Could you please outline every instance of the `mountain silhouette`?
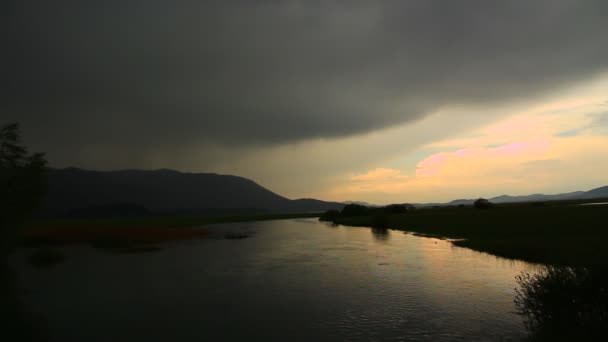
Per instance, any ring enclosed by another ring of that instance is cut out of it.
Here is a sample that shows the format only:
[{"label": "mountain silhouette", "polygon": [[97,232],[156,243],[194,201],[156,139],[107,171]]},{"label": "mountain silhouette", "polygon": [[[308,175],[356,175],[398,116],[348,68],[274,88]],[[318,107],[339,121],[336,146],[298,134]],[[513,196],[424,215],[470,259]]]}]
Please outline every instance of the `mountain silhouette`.
[{"label": "mountain silhouette", "polygon": [[597,188],[588,191],[583,194],[582,194],[581,198],[608,198],[608,186],[605,186]]},{"label": "mountain silhouette", "polygon": [[246,178],[212,173],[185,173],[166,169],[152,170],[93,171],[74,168],[48,170],[48,191],[41,214],[55,216],[80,216],[84,213],[102,213],[108,210],[113,210],[122,213],[132,208],[138,208],[134,212],[143,212],[142,208],[156,214],[236,214],[312,212],[343,208],[343,203],[328,202],[312,199],[302,199],[292,200],[279,195]]},{"label": "mountain silhouette", "polygon": [[522,196],[515,196],[503,195],[491,198],[490,201],[496,203],[507,203],[524,202],[545,201],[575,199],[581,198],[586,192],[582,191],[577,191],[575,192],[563,193],[554,195],[534,194]]},{"label": "mountain silhouette", "polygon": [[[535,194],[518,196],[504,195],[489,198],[490,202],[499,204],[502,203],[513,203],[536,202],[546,201],[569,200],[604,198],[608,198],[608,186],[604,186],[587,191],[579,191],[564,193],[550,195],[540,194]],[[416,206],[425,207],[433,206],[460,205],[473,205],[476,199],[458,199],[445,203],[417,203]]]},{"label": "mountain silhouette", "polygon": [[[187,173],[167,169],[149,170],[94,171],[75,168],[50,169],[48,173],[48,192],[39,215],[43,216],[96,217],[128,217],[135,216],[175,214],[208,215],[241,215],[245,214],[322,212],[331,209],[341,209],[347,203],[329,202],[313,199],[289,199],[275,193],[244,177],[211,173]],[[608,185],[587,191],[579,191],[552,195],[536,194],[521,196],[502,195],[488,199],[494,203],[507,203],[578,199],[608,198]],[[446,205],[472,205],[475,199],[458,199],[447,203],[433,203],[415,204],[419,206]]]}]

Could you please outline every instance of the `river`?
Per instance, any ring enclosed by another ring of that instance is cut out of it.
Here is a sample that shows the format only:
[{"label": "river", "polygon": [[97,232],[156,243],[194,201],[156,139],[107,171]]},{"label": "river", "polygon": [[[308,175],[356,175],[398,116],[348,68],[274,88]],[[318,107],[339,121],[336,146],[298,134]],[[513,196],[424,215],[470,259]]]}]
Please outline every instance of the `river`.
[{"label": "river", "polygon": [[[526,334],[521,317],[514,314],[515,276],[524,271],[534,271],[536,266],[524,262],[508,260],[458,247],[439,239],[419,237],[399,231],[336,226],[310,219],[212,225],[205,227],[211,232],[209,238],[163,244],[160,251],[135,254],[117,254],[85,246],[62,247],[66,262],[47,269],[35,269],[25,262],[28,251],[23,249],[13,256],[19,272],[18,281],[25,292],[23,303],[32,311],[43,317],[51,341],[248,341],[357,341],[464,340],[468,341],[519,340]],[[226,234],[252,234],[245,239],[225,239]]]}]

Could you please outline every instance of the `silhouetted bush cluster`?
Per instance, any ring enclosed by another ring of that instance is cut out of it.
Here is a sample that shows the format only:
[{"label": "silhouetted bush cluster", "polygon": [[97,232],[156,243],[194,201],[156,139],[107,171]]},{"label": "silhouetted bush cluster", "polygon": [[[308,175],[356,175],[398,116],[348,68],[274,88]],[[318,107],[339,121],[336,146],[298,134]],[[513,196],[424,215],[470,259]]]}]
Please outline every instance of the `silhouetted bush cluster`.
[{"label": "silhouetted bush cluster", "polygon": [[389,220],[388,215],[379,213],[372,216],[372,224],[371,224],[373,228],[388,228],[389,226]]},{"label": "silhouetted bush cluster", "polygon": [[407,213],[408,209],[405,205],[397,204],[392,204],[383,208],[383,211],[388,214],[403,214]]},{"label": "silhouetted bush cluster", "polygon": [[371,208],[362,205],[356,204],[348,204],[342,209],[341,214],[343,216],[362,216],[369,215],[371,211]]},{"label": "silhouetted bush cluster", "polygon": [[329,210],[322,214],[319,219],[321,221],[328,221],[332,222],[340,216],[340,211],[333,209],[331,210]]},{"label": "silhouetted bush cluster", "polygon": [[328,221],[338,223],[340,218],[357,217],[365,216],[371,218],[370,224],[374,227],[385,228],[389,226],[389,215],[396,215],[405,214],[409,211],[414,209],[413,205],[403,204],[393,204],[382,207],[369,207],[357,204],[348,204],[343,208],[341,212],[336,210],[329,210],[322,214],[319,219],[321,221]]},{"label": "silhouetted bush cluster", "polygon": [[524,316],[526,326],[534,339],[543,340],[595,340],[608,335],[608,273],[606,269],[575,267],[563,267],[549,266],[534,275],[522,274],[516,278],[519,286],[516,290],[515,304],[518,314]]},{"label": "silhouetted bush cluster", "polygon": [[474,207],[478,209],[488,209],[492,207],[493,207],[493,202],[492,204],[489,200],[482,198],[478,198],[474,203]]}]

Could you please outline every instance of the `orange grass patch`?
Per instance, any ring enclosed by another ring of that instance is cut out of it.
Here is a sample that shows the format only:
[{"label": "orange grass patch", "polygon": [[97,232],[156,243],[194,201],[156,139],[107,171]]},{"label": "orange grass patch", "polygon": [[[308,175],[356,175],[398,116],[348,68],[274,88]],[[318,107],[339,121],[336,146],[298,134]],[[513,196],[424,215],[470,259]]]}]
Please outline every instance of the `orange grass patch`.
[{"label": "orange grass patch", "polygon": [[156,243],[170,241],[207,237],[208,233],[206,229],[186,227],[169,227],[149,225],[133,224],[125,224],[123,225],[110,225],[112,226],[98,225],[85,226],[77,225],[49,225],[29,227],[23,231],[23,237],[26,244],[46,243],[53,244],[65,244],[88,243],[104,240],[109,240],[128,243]]}]

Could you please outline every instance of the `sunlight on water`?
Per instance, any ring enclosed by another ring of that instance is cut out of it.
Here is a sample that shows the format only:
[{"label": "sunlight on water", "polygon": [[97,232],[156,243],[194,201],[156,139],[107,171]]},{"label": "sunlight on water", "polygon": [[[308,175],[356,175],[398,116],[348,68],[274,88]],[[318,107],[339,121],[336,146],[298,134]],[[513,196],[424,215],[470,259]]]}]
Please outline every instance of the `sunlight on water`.
[{"label": "sunlight on water", "polygon": [[[113,254],[83,246],[65,248],[66,262],[48,270],[34,270],[25,263],[21,264],[21,282],[28,293],[26,300],[31,308],[46,317],[52,339],[56,341],[174,341],[216,339],[240,341],[245,340],[297,340],[308,341],[339,340],[401,340],[422,339],[445,340],[473,340],[520,339],[525,333],[520,317],[513,314],[515,276],[525,270],[535,270],[535,265],[500,258],[453,246],[448,241],[418,237],[398,231],[332,226],[311,219],[217,225],[210,226],[210,238],[167,244],[160,252],[128,255]],[[253,232],[253,237],[236,240],[223,239],[226,233]]]},{"label": "sunlight on water", "polygon": [[608,205],[608,202],[599,202],[595,203],[585,203],[579,204],[580,206],[584,206],[601,205]]}]

